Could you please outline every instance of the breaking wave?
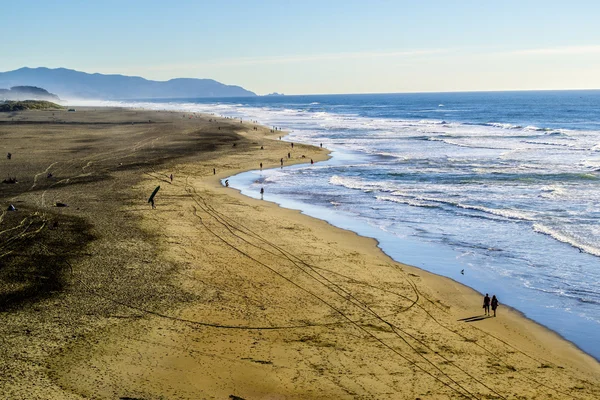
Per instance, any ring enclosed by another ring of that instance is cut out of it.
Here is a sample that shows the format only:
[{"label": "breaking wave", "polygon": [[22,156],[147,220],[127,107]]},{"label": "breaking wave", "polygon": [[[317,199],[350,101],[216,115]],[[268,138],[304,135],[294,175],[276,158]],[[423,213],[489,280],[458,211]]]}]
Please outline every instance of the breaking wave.
[{"label": "breaking wave", "polygon": [[600,248],[587,244],[583,243],[563,232],[558,229],[549,227],[540,223],[534,223],[533,226],[533,231],[547,235],[558,241],[568,244],[575,248],[593,255],[600,257]]}]

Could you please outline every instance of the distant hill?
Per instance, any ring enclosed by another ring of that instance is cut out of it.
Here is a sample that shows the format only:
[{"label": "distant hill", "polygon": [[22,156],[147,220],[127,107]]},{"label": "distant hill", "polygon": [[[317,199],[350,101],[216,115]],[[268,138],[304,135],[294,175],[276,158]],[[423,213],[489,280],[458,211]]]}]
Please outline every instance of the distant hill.
[{"label": "distant hill", "polygon": [[46,90],[38,87],[30,86],[15,86],[9,89],[0,89],[0,101],[5,100],[37,100],[60,101],[60,99],[57,95],[50,93]]},{"label": "distant hill", "polygon": [[34,100],[27,100],[23,101],[8,101],[0,103],[0,112],[10,112],[28,110],[55,110],[64,109],[66,108],[56,104],[48,101]]},{"label": "distant hill", "polygon": [[21,68],[17,70],[5,72],[0,72],[0,88],[21,85],[41,86],[65,99],[100,99],[104,100],[119,99],[182,98],[207,97],[237,97],[256,96],[256,94],[241,87],[223,84],[211,79],[179,78],[166,81],[153,81],[138,77],[119,75],[90,74],[65,68],[51,69],[43,68]]}]

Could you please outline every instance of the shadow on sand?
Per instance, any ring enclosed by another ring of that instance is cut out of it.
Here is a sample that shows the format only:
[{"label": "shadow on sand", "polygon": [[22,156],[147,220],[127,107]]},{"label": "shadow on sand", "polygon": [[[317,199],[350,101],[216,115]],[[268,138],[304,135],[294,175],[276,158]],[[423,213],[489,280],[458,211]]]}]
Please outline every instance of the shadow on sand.
[{"label": "shadow on sand", "polygon": [[459,321],[466,322],[473,322],[480,321],[485,319],[492,318],[492,316],[482,315],[479,315],[475,316],[465,318],[457,320]]}]

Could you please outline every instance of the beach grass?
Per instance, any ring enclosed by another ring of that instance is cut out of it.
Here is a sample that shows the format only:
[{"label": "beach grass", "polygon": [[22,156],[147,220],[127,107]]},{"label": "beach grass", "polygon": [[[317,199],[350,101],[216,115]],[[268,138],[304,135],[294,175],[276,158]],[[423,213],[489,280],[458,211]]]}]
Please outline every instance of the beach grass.
[{"label": "beach grass", "polygon": [[0,112],[9,112],[31,110],[62,110],[66,108],[55,103],[49,101],[35,100],[24,100],[22,101],[8,101],[0,102]]}]

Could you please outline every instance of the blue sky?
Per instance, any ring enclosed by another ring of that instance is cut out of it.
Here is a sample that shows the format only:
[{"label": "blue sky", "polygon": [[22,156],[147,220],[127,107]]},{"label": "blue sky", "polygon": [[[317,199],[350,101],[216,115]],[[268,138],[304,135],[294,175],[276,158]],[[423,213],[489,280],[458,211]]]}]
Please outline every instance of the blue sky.
[{"label": "blue sky", "polygon": [[276,91],[290,94],[489,90],[560,89],[600,88],[600,2],[596,1],[408,1],[311,1],[152,1],[18,1],[0,0],[0,26],[4,34],[0,44],[0,70],[5,71],[27,66],[65,67],[89,72],[118,73],[162,80],[178,77],[212,78],[225,83],[240,85],[261,94]]}]

